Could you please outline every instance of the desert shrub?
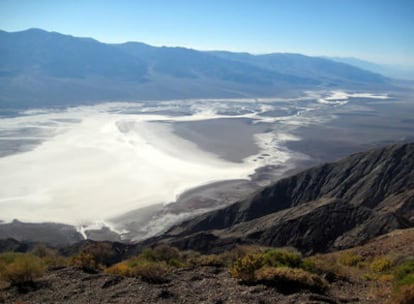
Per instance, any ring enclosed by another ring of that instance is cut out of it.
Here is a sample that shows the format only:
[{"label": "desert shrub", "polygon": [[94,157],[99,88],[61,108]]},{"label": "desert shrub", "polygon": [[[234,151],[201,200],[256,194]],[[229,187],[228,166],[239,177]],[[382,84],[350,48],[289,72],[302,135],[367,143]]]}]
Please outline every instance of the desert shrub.
[{"label": "desert shrub", "polygon": [[37,245],[32,249],[30,253],[40,258],[43,258],[49,256],[58,254],[57,253],[57,251],[44,245]]},{"label": "desert shrub", "polygon": [[237,260],[244,257],[244,256],[256,254],[262,254],[271,249],[273,248],[267,247],[256,245],[238,245],[233,248],[221,254],[226,255],[226,259],[231,260],[231,262],[235,262]]},{"label": "desert shrub", "polygon": [[71,264],[79,267],[83,270],[87,272],[93,272],[97,270],[101,267],[100,265],[92,254],[85,252],[80,252],[79,254],[72,256],[70,262]]},{"label": "desert shrub", "polygon": [[157,257],[153,249],[151,248],[146,248],[138,255],[143,259],[149,261],[153,261],[153,262],[157,261]]},{"label": "desert shrub", "polygon": [[342,278],[343,279],[350,277],[361,277],[361,270],[358,268],[346,266],[342,264],[338,261],[341,254],[335,254],[319,254],[303,259],[302,263],[300,267],[305,270],[319,275],[323,275],[329,282],[332,282]]},{"label": "desert shrub", "polygon": [[68,265],[68,261],[66,258],[59,254],[59,252],[55,249],[50,248],[43,245],[38,245],[30,252],[34,255],[42,259],[46,265],[49,269],[54,269],[64,267]]},{"label": "desert shrub", "polygon": [[363,261],[362,257],[356,254],[352,251],[344,251],[339,255],[338,262],[343,265],[346,266],[356,266],[361,262]]},{"label": "desert shrub", "polygon": [[130,268],[125,262],[121,262],[111,266],[105,269],[105,272],[111,274],[122,276],[130,276]]},{"label": "desert shrub", "polygon": [[88,243],[81,249],[79,253],[71,257],[70,262],[73,266],[74,265],[81,267],[84,271],[89,272],[95,272],[102,269],[106,266],[110,265],[111,253],[111,243]]},{"label": "desert shrub", "polygon": [[301,261],[300,268],[301,268],[307,271],[312,273],[316,273],[318,271],[316,262],[315,261],[313,258],[305,258]]},{"label": "desert shrub", "polygon": [[378,276],[378,281],[383,282],[390,282],[394,280],[394,275],[390,274],[382,274]]},{"label": "desert shrub", "polygon": [[109,243],[105,243],[99,242],[101,243],[91,243],[86,245],[82,250],[82,252],[84,252],[90,255],[91,255],[98,265],[104,265],[106,266],[110,264],[110,260],[112,253],[112,245]]},{"label": "desert shrub", "polygon": [[414,284],[414,260],[409,260],[404,262],[397,267],[395,268],[394,273],[396,280],[397,287],[398,286],[406,285],[410,284]]},{"label": "desert shrub", "polygon": [[394,294],[391,299],[388,303],[391,304],[410,304],[414,303],[414,283],[410,285],[402,286],[397,293]]},{"label": "desert shrub", "polygon": [[43,275],[45,271],[45,265],[43,261],[38,257],[32,254],[14,253],[5,253],[0,255],[0,275],[1,279],[13,285],[21,285],[27,283],[33,282],[33,280]]},{"label": "desert shrub", "polygon": [[154,249],[150,248],[144,249],[142,253],[138,257],[142,260],[150,262],[166,262],[170,266],[178,268],[178,267],[182,267],[186,266],[186,262],[177,248],[165,244],[157,245]]},{"label": "desert shrub", "polygon": [[273,249],[266,251],[263,255],[263,261],[264,265],[278,267],[276,266],[298,267],[300,266],[302,262],[302,258],[300,253],[297,251],[293,249]]},{"label": "desert shrub", "polygon": [[164,261],[168,262],[170,260],[179,260],[180,258],[180,252],[177,248],[164,244],[163,244],[156,246],[153,250],[155,256],[158,261]]},{"label": "desert shrub", "polygon": [[155,284],[168,282],[167,274],[173,269],[179,267],[181,267],[185,264],[181,261],[180,252],[175,248],[162,245],[164,247],[157,247],[153,249],[149,248],[145,249],[142,253],[125,261],[114,265],[105,269],[105,272],[117,275],[133,277],[139,277],[146,282]]},{"label": "desert shrub", "polygon": [[247,283],[251,283],[255,281],[255,272],[262,267],[263,263],[263,255],[258,253],[254,254],[249,254],[235,261],[235,263],[231,266],[230,271],[233,278],[239,279],[243,282]]},{"label": "desert shrub", "polygon": [[221,254],[219,255],[217,254],[212,254],[208,255],[202,255],[196,258],[193,263],[198,266],[207,266],[222,267],[227,265],[225,258],[226,257]]},{"label": "desert shrub", "polygon": [[182,260],[186,262],[189,265],[193,265],[191,266],[197,265],[196,261],[201,255],[199,252],[191,250],[185,250],[187,251],[182,251],[180,254]]},{"label": "desert shrub", "polygon": [[412,273],[405,276],[405,277],[397,281],[397,285],[401,286],[403,285],[407,285],[414,284],[414,273]]},{"label": "desert shrub", "polygon": [[304,289],[310,290],[316,292],[323,292],[328,288],[328,283],[323,279],[317,275],[308,272],[302,269],[285,267],[264,267],[256,271],[255,276],[256,281],[263,284],[275,287],[282,293],[293,293],[298,291]]},{"label": "desert shrub", "polygon": [[370,270],[376,273],[379,273],[390,270],[392,266],[392,260],[388,257],[377,257],[371,262],[369,266]]},{"label": "desert shrub", "polygon": [[378,279],[378,275],[374,273],[368,272],[367,273],[363,273],[361,276],[361,279],[368,281],[376,281]]},{"label": "desert shrub", "polygon": [[163,262],[155,262],[138,264],[130,270],[130,276],[139,277],[143,280],[149,283],[157,284],[164,283],[168,282],[167,275],[170,271],[170,269],[167,264],[164,260]]},{"label": "desert shrub", "polygon": [[113,265],[105,269],[105,272],[116,275],[132,277],[139,277],[143,280],[149,283],[155,283],[155,284],[168,282],[167,275],[172,269],[165,261],[160,262],[148,261],[140,257]]}]

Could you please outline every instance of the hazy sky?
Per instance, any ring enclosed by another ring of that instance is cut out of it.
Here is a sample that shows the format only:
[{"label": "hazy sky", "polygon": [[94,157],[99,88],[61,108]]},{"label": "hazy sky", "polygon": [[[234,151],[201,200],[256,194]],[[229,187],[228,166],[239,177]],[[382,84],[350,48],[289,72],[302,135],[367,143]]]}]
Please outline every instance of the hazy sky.
[{"label": "hazy sky", "polygon": [[331,56],[356,57],[382,63],[392,63],[414,66],[414,0],[242,0],[189,0],[105,1],[79,0],[65,1],[43,0],[0,0],[0,29],[8,31],[18,31],[34,27],[76,36],[92,37],[103,42],[141,41],[153,45],[182,46],[205,50],[222,49],[233,51],[245,51],[253,53],[294,52],[312,55],[327,55]]}]

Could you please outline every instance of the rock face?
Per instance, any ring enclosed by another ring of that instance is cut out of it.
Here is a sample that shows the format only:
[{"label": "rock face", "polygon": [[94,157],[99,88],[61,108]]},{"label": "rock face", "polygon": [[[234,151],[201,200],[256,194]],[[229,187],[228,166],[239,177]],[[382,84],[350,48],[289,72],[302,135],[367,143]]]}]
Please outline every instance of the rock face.
[{"label": "rock face", "polygon": [[306,253],[323,252],[356,246],[378,236],[399,228],[414,227],[414,143],[389,146],[355,154],[336,162],[309,169],[265,188],[251,197],[225,208],[202,215],[174,227],[162,236],[151,240],[146,243],[162,241],[170,243],[181,248],[189,248],[209,252],[219,251],[237,243],[256,243],[273,246],[293,246]]}]

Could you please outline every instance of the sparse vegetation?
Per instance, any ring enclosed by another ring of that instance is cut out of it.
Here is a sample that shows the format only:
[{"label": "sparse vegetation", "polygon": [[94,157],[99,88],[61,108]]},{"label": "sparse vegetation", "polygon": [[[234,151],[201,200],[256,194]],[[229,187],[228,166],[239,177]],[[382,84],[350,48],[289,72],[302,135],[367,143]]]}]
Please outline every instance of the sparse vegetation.
[{"label": "sparse vegetation", "polygon": [[230,273],[234,278],[239,279],[243,282],[248,283],[252,283],[256,281],[255,272],[263,266],[263,255],[258,253],[254,254],[249,254],[235,261],[235,262],[230,269]]},{"label": "sparse vegetation", "polygon": [[167,275],[172,269],[186,266],[187,264],[180,251],[176,248],[166,245],[159,245],[153,249],[151,248],[147,248],[139,255],[122,262],[109,267],[105,271],[108,273],[132,277],[138,277],[150,283],[163,283],[169,281],[166,277]]},{"label": "sparse vegetation", "polygon": [[236,260],[230,268],[231,275],[235,278],[241,280],[241,282],[251,284],[261,283],[266,285],[275,287],[283,293],[291,293],[303,289],[308,289],[317,292],[322,292],[327,289],[328,283],[317,274],[308,271],[315,268],[313,264],[310,260],[303,260],[301,254],[297,251],[293,249],[268,249],[263,252],[246,255]]},{"label": "sparse vegetation", "polygon": [[49,269],[54,269],[64,267],[68,265],[69,263],[68,259],[64,257],[56,250],[48,247],[44,245],[38,245],[30,252],[34,255],[42,259],[43,261]]},{"label": "sparse vegetation", "polygon": [[81,267],[84,271],[89,272],[94,272],[103,269],[110,264],[109,259],[111,255],[111,245],[108,243],[91,243],[85,245],[78,254],[72,256],[70,260],[70,264]]},{"label": "sparse vegetation", "polygon": [[281,293],[290,294],[304,289],[314,292],[323,293],[329,288],[329,284],[339,280],[350,282],[361,282],[365,280],[370,289],[368,293],[369,298],[379,302],[390,301],[386,304],[399,304],[412,303],[414,291],[414,260],[397,254],[375,256],[375,252],[368,254],[361,254],[357,251],[348,250],[303,258],[300,252],[292,248],[273,248],[257,246],[239,246],[219,254],[203,255],[194,251],[181,251],[176,248],[164,244],[151,248],[147,248],[136,256],[110,266],[112,254],[110,243],[88,243],[76,254],[68,259],[61,256],[56,250],[43,246],[37,246],[29,253],[5,253],[0,255],[0,282],[5,286],[13,285],[20,286],[32,282],[43,274],[46,269],[54,269],[73,265],[78,266],[88,272],[97,272],[103,270],[107,273],[127,277],[135,277],[151,284],[160,284],[170,282],[175,277],[168,274],[178,268],[187,267],[192,271],[204,266],[220,268],[224,271],[228,269],[232,277],[236,279],[241,283],[250,285],[263,284],[276,289]]},{"label": "sparse vegetation", "polygon": [[277,267],[280,266],[284,266],[296,268],[302,264],[302,257],[300,253],[294,249],[273,249],[266,251],[263,255],[263,262],[265,265]]},{"label": "sparse vegetation", "polygon": [[391,259],[388,257],[377,257],[371,262],[369,267],[371,271],[375,272],[376,273],[382,273],[391,269],[392,265],[393,264]]},{"label": "sparse vegetation", "polygon": [[348,250],[346,251],[314,256],[303,260],[302,267],[317,273],[322,274],[329,279],[341,278],[356,281],[361,280],[371,281],[373,285],[371,293],[375,299],[384,299],[392,297],[389,303],[414,303],[412,294],[414,289],[414,260],[401,257],[395,258],[395,255],[389,256],[386,255],[376,256],[374,252],[368,255],[363,256],[359,255],[352,251]]},{"label": "sparse vegetation", "polygon": [[159,284],[168,282],[167,274],[171,271],[171,267],[165,262],[155,262],[151,263],[141,263],[137,265],[131,269],[130,276],[139,277],[143,280],[149,283]]},{"label": "sparse vegetation", "polygon": [[399,286],[414,284],[414,260],[407,260],[394,269],[394,273],[396,280],[396,285]]},{"label": "sparse vegetation", "polygon": [[262,283],[269,286],[273,286],[277,288],[280,292],[285,293],[293,293],[298,291],[302,289],[307,289],[312,291],[321,293],[325,291],[328,287],[328,283],[323,279],[317,275],[304,270],[303,269],[286,267],[265,267],[260,269],[255,273],[255,277],[257,282]]},{"label": "sparse vegetation", "polygon": [[196,258],[192,260],[192,264],[200,266],[204,266],[223,267],[227,265],[227,263],[225,257],[221,254],[213,254],[209,255],[201,255]]},{"label": "sparse vegetation", "polygon": [[348,250],[349,251],[345,251],[340,254],[338,260],[339,263],[345,266],[356,266],[360,263],[362,262],[362,257],[356,254],[352,251]]},{"label": "sparse vegetation", "polygon": [[4,253],[0,255],[0,279],[12,285],[22,285],[32,283],[36,278],[40,277],[44,274],[45,270],[45,264],[42,259],[32,254],[16,253]]}]

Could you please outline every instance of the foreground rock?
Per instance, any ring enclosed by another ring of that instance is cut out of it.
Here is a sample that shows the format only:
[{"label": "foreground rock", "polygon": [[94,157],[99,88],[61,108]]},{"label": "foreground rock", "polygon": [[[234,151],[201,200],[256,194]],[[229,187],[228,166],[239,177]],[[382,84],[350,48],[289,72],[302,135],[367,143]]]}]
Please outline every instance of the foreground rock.
[{"label": "foreground rock", "polygon": [[283,304],[308,303],[378,303],[369,298],[364,286],[347,282],[343,282],[333,285],[332,294],[346,290],[349,297],[337,297],[331,294],[324,295],[307,292],[301,292],[288,295],[280,293],[275,289],[262,285],[250,286],[238,284],[236,280],[231,278],[226,268],[206,267],[197,268],[179,269],[168,275],[166,284],[151,284],[135,278],[125,278],[101,273],[97,274],[88,274],[76,268],[66,268],[58,270],[50,271],[41,280],[37,281],[35,286],[21,290],[15,287],[0,290],[0,303],[89,303],[93,304],[110,303],[237,303],[279,303]]},{"label": "foreground rock", "polygon": [[[303,303],[328,303],[332,304],[341,303],[389,303],[393,288],[391,282],[376,280],[367,280],[361,275],[364,270],[357,266],[338,269],[342,273],[327,278],[329,282],[328,289],[320,294],[304,290],[292,293],[281,292],[275,288],[260,284],[252,285],[244,285],[230,276],[229,270],[225,267],[199,266],[176,269],[166,275],[160,284],[150,283],[140,278],[131,278],[112,275],[101,272],[95,273],[87,273],[76,267],[68,267],[50,270],[33,284],[18,287],[0,286],[0,303],[97,303],[238,303],[280,303],[284,304]],[[363,259],[370,260],[380,257],[396,257],[400,260],[411,259],[414,251],[414,228],[410,229],[397,230],[372,240],[364,245],[353,248],[352,252]],[[336,252],[316,256],[328,263],[336,256],[343,256],[344,252]]]}]

